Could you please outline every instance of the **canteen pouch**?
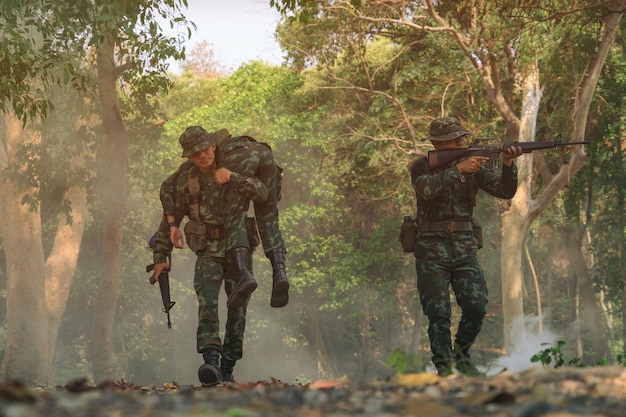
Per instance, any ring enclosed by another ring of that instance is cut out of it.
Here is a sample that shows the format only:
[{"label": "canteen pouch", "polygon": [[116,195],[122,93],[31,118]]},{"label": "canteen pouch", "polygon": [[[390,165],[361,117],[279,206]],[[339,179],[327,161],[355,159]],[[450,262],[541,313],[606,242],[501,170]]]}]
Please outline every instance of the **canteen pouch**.
[{"label": "canteen pouch", "polygon": [[259,246],[260,242],[259,233],[258,234],[257,223],[255,217],[246,217],[246,226],[248,241],[249,241],[250,249],[253,250]]},{"label": "canteen pouch", "polygon": [[184,231],[185,236],[187,243],[189,247],[193,252],[197,252],[202,250],[206,248],[208,240],[207,228],[205,224],[192,220],[191,220],[185,224]]},{"label": "canteen pouch", "polygon": [[415,246],[415,241],[417,234],[417,225],[414,218],[410,216],[405,216],[400,229],[399,240],[402,248],[405,253],[413,253]]},{"label": "canteen pouch", "polygon": [[483,247],[483,234],[482,227],[479,223],[474,220],[472,220],[472,228],[475,241],[479,250]]}]

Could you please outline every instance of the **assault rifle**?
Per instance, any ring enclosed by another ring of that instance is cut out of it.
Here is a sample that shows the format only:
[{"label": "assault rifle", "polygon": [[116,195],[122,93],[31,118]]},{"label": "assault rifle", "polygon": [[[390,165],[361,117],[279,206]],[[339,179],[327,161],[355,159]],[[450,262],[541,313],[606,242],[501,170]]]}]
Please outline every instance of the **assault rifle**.
[{"label": "assault rifle", "polygon": [[429,151],[427,157],[430,169],[436,169],[446,167],[451,163],[459,159],[474,156],[484,156],[489,158],[485,165],[487,169],[493,170],[498,168],[499,154],[505,152],[512,147],[520,147],[524,153],[529,153],[538,150],[553,148],[563,146],[589,144],[590,141],[571,142],[551,141],[501,143],[499,138],[477,138],[471,146],[467,148],[463,148],[436,150]]},{"label": "assault rifle", "polygon": [[[170,312],[171,308],[175,305],[175,301],[171,301],[170,289],[169,282],[169,269],[164,269],[160,274],[158,278],[159,285],[163,304],[163,310],[167,316],[167,322],[168,328],[171,328],[171,323]],[[150,284],[154,285],[157,281],[153,273],[149,279]],[[146,272],[152,272],[154,268],[154,264],[146,266]]]},{"label": "assault rifle", "polygon": [[[159,276],[158,279],[163,306],[163,310],[167,316],[167,322],[168,328],[171,328],[170,310],[175,305],[175,301],[171,301],[169,278],[169,273],[170,269],[169,268],[162,271]],[[152,250],[157,236],[158,231],[149,239],[148,249]],[[157,281],[157,280],[153,273],[149,279],[149,284],[154,285]],[[146,265],[146,272],[148,273],[154,271],[154,264]],[[169,264],[171,265],[171,260],[169,260]]]}]

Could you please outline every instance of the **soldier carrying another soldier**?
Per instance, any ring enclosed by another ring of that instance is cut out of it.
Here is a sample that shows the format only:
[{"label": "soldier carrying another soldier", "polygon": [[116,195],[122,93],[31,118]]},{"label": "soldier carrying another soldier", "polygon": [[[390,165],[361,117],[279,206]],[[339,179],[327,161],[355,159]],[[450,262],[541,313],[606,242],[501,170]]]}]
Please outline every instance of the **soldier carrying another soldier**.
[{"label": "soldier carrying another soldier", "polygon": [[[197,351],[203,355],[204,363],[198,370],[199,379],[204,384],[222,382],[234,382],[233,369],[236,361],[242,358],[247,305],[252,291],[256,288],[256,282],[250,271],[251,253],[246,225],[247,213],[250,201],[263,202],[269,197],[267,187],[256,177],[242,175],[224,168],[218,168],[216,158],[217,134],[208,132],[200,126],[189,126],[179,138],[183,151],[182,156],[189,159],[191,166],[185,173],[176,177],[173,184],[171,212],[163,218],[153,248],[154,274],[157,278],[162,271],[169,268],[167,261],[173,246],[171,237],[185,215],[189,218],[185,231],[188,246],[197,256],[194,275],[194,286],[198,301]],[[228,307],[226,328],[223,344],[220,337],[218,310],[218,297],[223,280],[228,298]]]},{"label": "soldier carrying another soldier", "polygon": [[[272,291],[270,305],[277,308],[285,306],[289,299],[289,283],[287,279],[285,267],[285,259],[286,249],[279,225],[278,202],[281,196],[281,174],[282,170],[275,162],[271,149],[267,144],[259,142],[248,136],[231,136],[227,129],[216,130],[216,151],[218,167],[227,169],[240,175],[259,178],[265,185],[268,192],[268,199],[262,202],[254,201],[254,211],[260,237],[266,257],[270,260],[273,270]],[[186,175],[192,163],[188,161],[181,164],[177,171],[163,182],[160,195],[165,216],[173,215],[175,180],[179,175]],[[171,233],[172,243],[177,247],[182,247],[182,233],[176,228],[172,228]],[[243,289],[238,287],[235,292],[239,293]]]}]

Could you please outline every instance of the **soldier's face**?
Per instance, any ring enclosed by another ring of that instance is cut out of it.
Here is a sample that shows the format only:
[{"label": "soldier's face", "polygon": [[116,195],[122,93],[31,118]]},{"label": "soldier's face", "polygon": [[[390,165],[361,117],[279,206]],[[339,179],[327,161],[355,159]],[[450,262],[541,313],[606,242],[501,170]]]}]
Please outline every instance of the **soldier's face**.
[{"label": "soldier's face", "polygon": [[437,141],[433,142],[434,147],[438,150],[449,149],[462,148],[466,147],[466,142],[469,136],[468,135],[464,135],[455,139],[446,141]]},{"label": "soldier's face", "polygon": [[206,169],[211,167],[215,165],[215,151],[216,145],[214,144],[209,147],[202,150],[193,154],[189,158],[189,160],[201,169]]}]

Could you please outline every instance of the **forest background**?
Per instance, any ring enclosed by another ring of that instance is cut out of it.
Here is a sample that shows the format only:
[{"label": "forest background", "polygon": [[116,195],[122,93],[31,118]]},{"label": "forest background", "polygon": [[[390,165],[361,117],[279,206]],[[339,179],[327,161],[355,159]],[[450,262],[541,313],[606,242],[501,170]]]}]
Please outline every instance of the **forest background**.
[{"label": "forest background", "polygon": [[[161,219],[158,186],[182,162],[177,138],[186,126],[200,124],[210,131],[225,127],[234,135],[249,135],[270,144],[284,172],[280,219],[288,250],[287,269],[292,285],[290,304],[281,310],[269,307],[271,269],[259,249],[254,257],[254,271],[260,285],[250,304],[244,354],[236,369],[237,380],[279,379],[290,382],[339,377],[370,381],[394,373],[387,360],[402,351],[415,371],[424,369],[430,361],[426,325],[416,292],[413,256],[402,253],[397,237],[403,216],[416,212],[407,166],[430,149],[426,138],[430,121],[443,115],[456,117],[479,136],[498,136],[505,140],[590,140],[590,146],[536,152],[519,158],[520,186],[514,200],[501,202],[480,193],[475,214],[483,226],[486,245],[480,252],[490,294],[487,317],[472,354],[479,365],[491,372],[531,366],[530,357],[549,343],[564,339],[571,354],[591,365],[604,358],[611,362],[624,350],[625,234],[624,173],[626,62],[623,16],[626,0],[437,1],[269,1],[284,15],[275,32],[286,57],[282,66],[251,61],[228,73],[206,43],[186,52],[181,46],[187,31],[167,37],[157,22],[179,28],[194,27],[185,15],[185,1],[81,1],[68,3],[2,1],[1,103],[0,260],[0,377],[45,386],[84,376],[94,381],[122,379],[140,384],[195,383],[200,357],[195,351],[196,303],[191,283],[194,257],[187,249],[173,253],[171,279],[173,329],[167,328],[157,287],[149,286],[145,266],[152,261],[146,244]],[[186,60],[182,74],[168,73],[166,61]]]}]

